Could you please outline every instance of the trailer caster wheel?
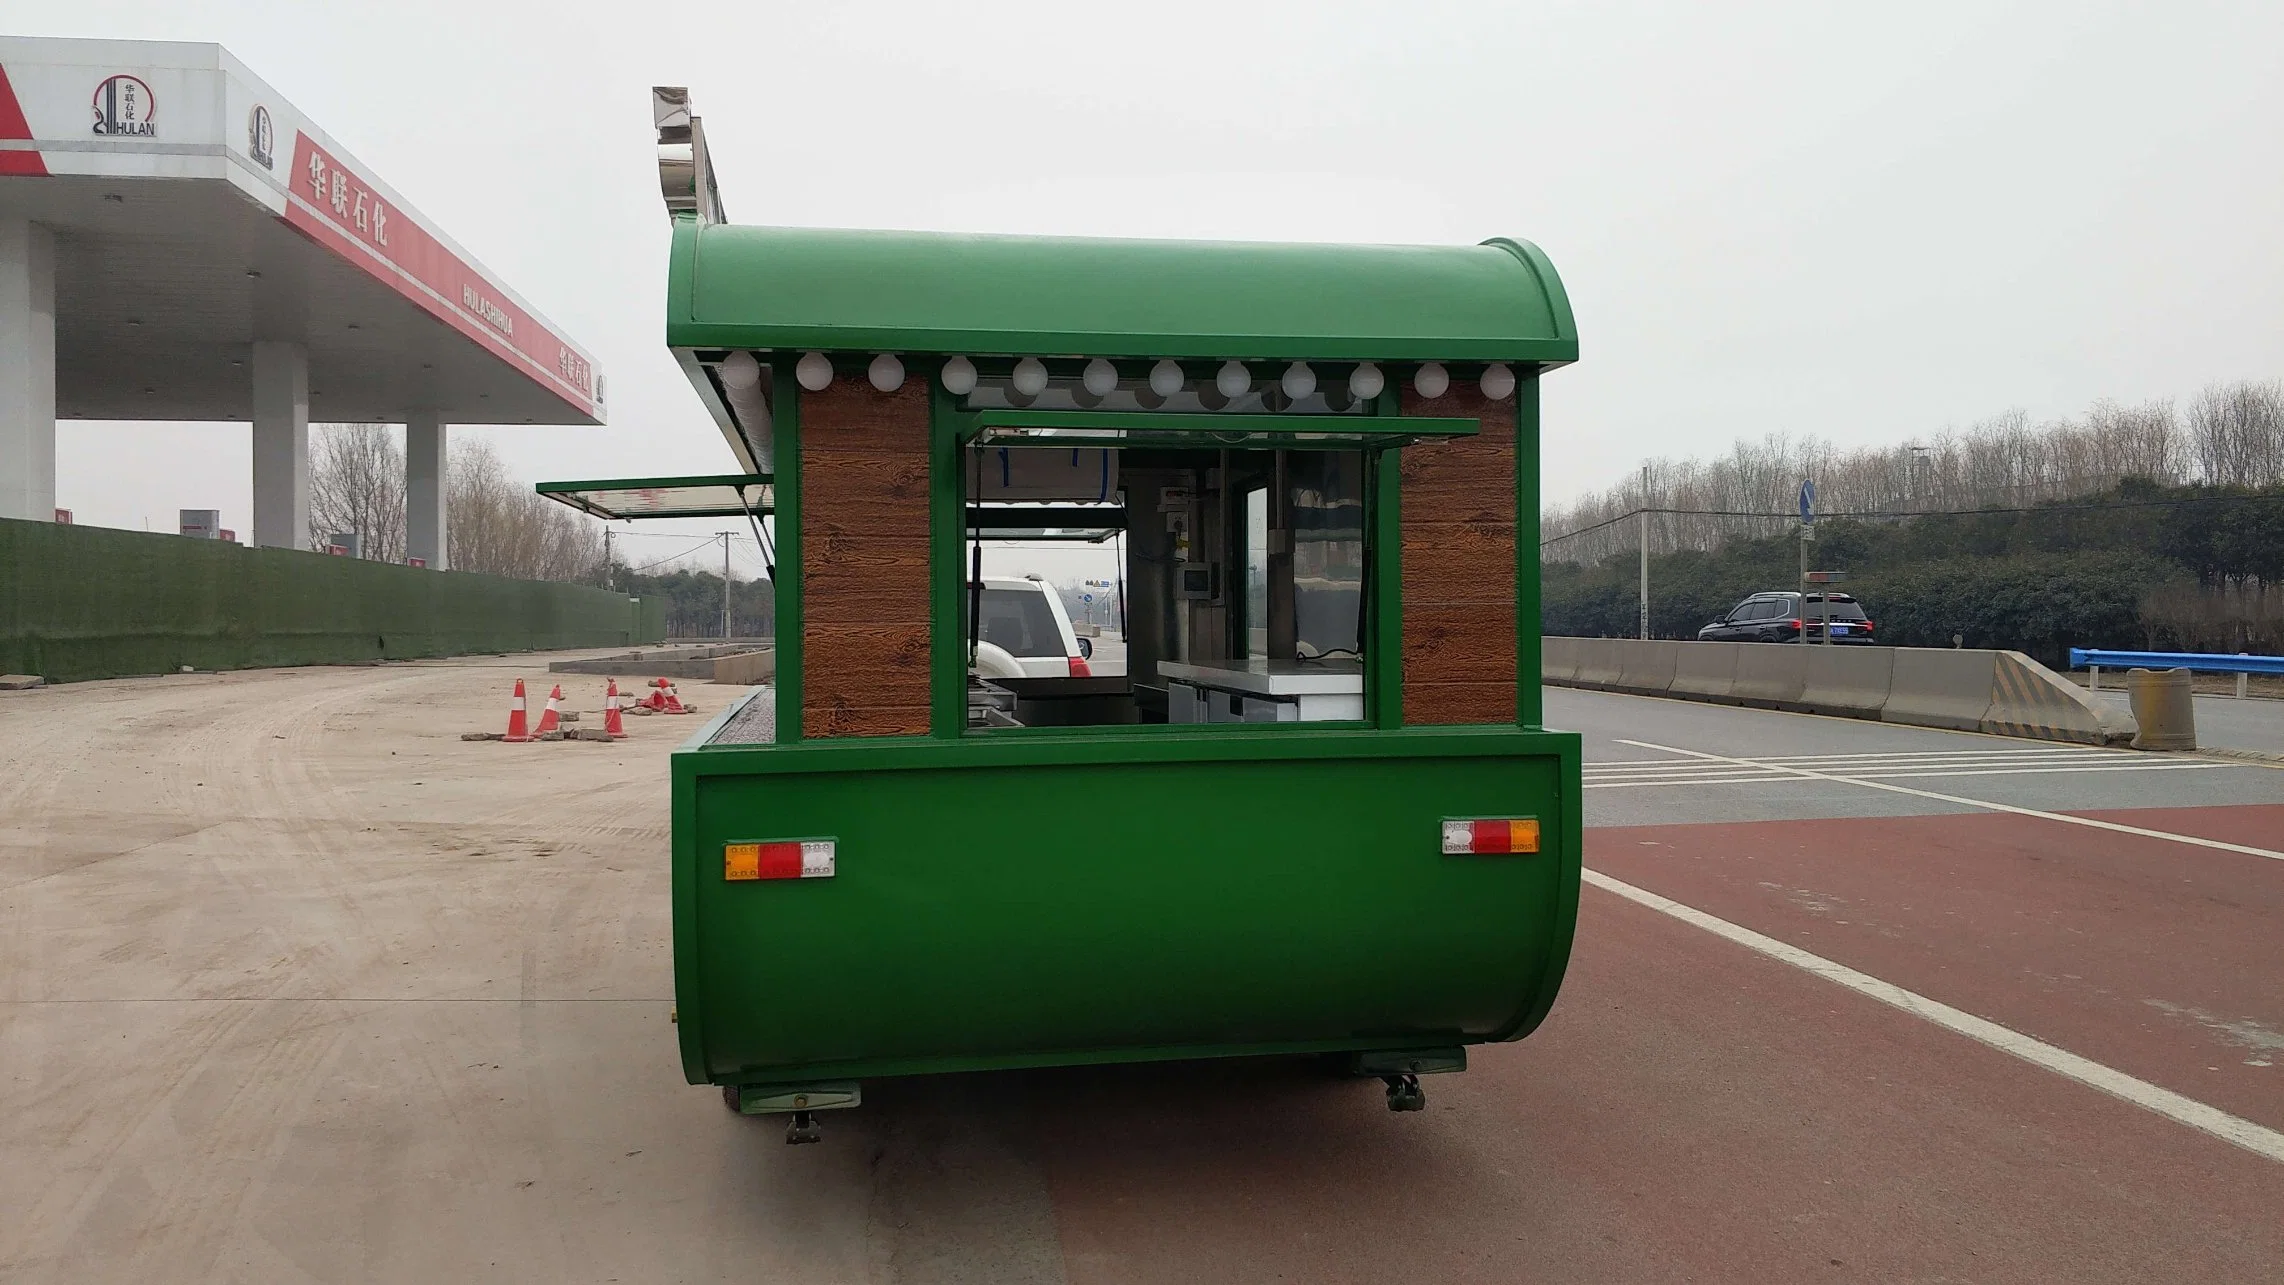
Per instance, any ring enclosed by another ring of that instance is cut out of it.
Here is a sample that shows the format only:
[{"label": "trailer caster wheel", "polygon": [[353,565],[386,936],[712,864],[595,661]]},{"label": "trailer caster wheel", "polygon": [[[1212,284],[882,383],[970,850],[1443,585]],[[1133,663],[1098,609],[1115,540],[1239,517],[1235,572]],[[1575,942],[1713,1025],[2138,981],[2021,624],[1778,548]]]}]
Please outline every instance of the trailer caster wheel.
[{"label": "trailer caster wheel", "polygon": [[792,1114],[786,1137],[787,1146],[821,1142],[821,1133],[811,1112],[807,1111],[797,1111]]},{"label": "trailer caster wheel", "polygon": [[1400,1112],[1425,1110],[1425,1095],[1416,1074],[1406,1074],[1382,1076],[1387,1086],[1387,1104],[1390,1111]]}]

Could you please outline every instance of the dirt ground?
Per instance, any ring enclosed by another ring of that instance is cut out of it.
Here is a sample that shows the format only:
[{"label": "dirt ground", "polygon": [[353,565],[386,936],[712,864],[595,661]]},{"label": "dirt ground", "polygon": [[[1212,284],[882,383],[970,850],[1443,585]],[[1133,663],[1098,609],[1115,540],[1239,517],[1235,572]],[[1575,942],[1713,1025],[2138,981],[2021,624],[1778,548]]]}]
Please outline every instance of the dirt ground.
[{"label": "dirt ground", "polygon": [[[461,732],[501,730],[514,678],[528,680],[535,720],[549,686],[544,656],[168,676],[0,694],[0,1211],[0,1278],[9,1281],[603,1279],[645,1280],[671,1224],[594,1216],[727,1144],[718,1096],[682,1085],[671,1032],[666,756],[704,717],[630,718],[631,739],[610,744],[461,742]],[[599,726],[603,679],[566,675],[567,704]],[[685,685],[709,712],[743,689]]]}]

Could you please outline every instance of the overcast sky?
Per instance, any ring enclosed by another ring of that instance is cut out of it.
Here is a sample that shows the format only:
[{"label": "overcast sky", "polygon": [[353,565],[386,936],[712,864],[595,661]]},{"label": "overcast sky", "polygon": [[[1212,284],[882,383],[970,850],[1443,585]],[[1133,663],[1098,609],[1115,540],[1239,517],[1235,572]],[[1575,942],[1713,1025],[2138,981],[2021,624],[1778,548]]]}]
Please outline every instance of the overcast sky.
[{"label": "overcast sky", "polygon": [[[731,458],[662,346],[666,220],[656,187],[647,89],[687,83],[706,123],[730,216],[740,222],[1134,236],[1465,243],[1503,234],[1538,241],[1565,277],[1584,355],[1545,386],[1545,479],[1551,499],[1606,485],[1647,456],[1717,453],[1735,438],[1788,429],[1852,444],[1904,441],[2020,406],[2039,419],[2076,414],[2097,398],[2182,400],[2208,381],[2284,376],[2284,3],[1651,4],[1506,2],[1367,4],[899,4],[293,3],[0,1],[0,26],[14,33],[218,41],[262,75],[595,356],[610,379],[612,424],[602,429],[518,428],[489,433],[528,479],[721,471]],[[177,507],[216,507],[246,526],[248,433],[228,426],[94,426],[61,426],[59,502],[103,523],[170,528]]]}]

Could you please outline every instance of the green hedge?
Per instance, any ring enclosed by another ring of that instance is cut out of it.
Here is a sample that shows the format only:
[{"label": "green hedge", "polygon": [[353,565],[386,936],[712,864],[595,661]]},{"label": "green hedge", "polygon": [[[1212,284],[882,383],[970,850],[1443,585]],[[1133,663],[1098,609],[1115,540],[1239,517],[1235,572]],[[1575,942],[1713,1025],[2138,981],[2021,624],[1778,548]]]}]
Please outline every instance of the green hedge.
[{"label": "green hedge", "polygon": [[0,672],[36,673],[56,682],[176,671],[355,662],[489,652],[628,645],[662,638],[665,604],[579,585],[420,569],[302,552],[138,532],[0,519]]}]

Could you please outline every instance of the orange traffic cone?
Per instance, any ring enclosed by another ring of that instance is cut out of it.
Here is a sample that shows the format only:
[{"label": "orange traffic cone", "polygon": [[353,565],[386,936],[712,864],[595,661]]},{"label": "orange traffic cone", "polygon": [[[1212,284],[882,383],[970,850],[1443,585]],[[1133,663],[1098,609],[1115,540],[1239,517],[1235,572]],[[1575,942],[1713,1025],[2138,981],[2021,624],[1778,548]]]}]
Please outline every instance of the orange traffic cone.
[{"label": "orange traffic cone", "polygon": [[562,699],[560,683],[553,687],[537,726],[533,731],[534,737],[561,732],[560,706]]},{"label": "orange traffic cone", "polygon": [[679,700],[677,691],[672,684],[668,684],[662,688],[661,693],[664,702],[662,712],[669,714],[680,714],[689,712]]},{"label": "orange traffic cone", "polygon": [[518,678],[511,701],[507,732],[501,739],[508,742],[522,743],[536,739],[528,730],[526,695],[524,681]]},{"label": "orange traffic cone", "polygon": [[604,729],[605,734],[612,739],[625,739],[629,734],[625,731],[621,703],[622,698],[614,678],[609,681],[606,697]]},{"label": "orange traffic cone", "polygon": [[648,686],[652,689],[649,696],[641,702],[654,712],[662,712],[666,710],[665,690],[669,685],[665,678],[652,679]]}]

